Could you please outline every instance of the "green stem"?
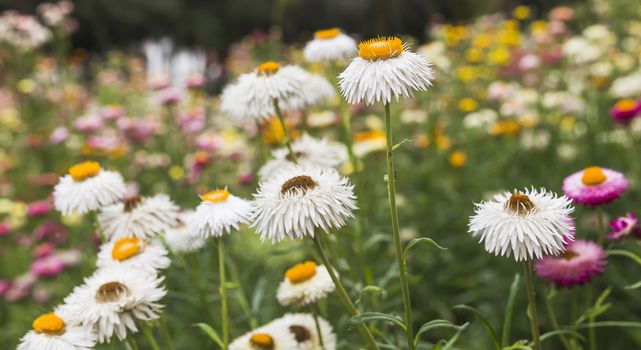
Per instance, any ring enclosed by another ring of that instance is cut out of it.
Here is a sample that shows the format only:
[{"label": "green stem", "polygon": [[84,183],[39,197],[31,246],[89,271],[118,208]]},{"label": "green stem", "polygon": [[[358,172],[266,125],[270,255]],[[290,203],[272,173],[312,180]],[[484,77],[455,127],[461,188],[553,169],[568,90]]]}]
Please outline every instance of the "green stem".
[{"label": "green stem", "polygon": [[217,243],[218,243],[219,276],[220,280],[220,284],[219,291],[221,299],[221,318],[222,326],[223,346],[223,350],[227,350],[229,342],[229,335],[228,312],[228,307],[226,291],[225,263],[224,243],[223,238],[219,238]]},{"label": "green stem", "polygon": [[228,263],[230,273],[232,281],[236,287],[235,288],[236,294],[238,298],[238,302],[245,313],[249,320],[250,328],[254,329],[258,328],[258,323],[255,316],[254,316],[250,305],[241,283],[239,274],[237,266],[232,258]]},{"label": "green stem", "polygon": [[[589,349],[592,350],[597,350],[596,341],[596,331],[594,326],[590,326],[588,329]],[[593,295],[593,291],[592,284],[589,284],[586,288],[586,309],[592,308]],[[595,318],[591,312],[588,318],[590,324],[593,324],[595,322]]]},{"label": "green stem", "polygon": [[533,261],[527,260],[524,263],[524,268],[526,279],[527,292],[528,300],[528,314],[530,321],[530,325],[534,346],[534,350],[541,350],[540,336],[538,314],[536,306],[536,296],[534,284],[532,262]]},{"label": "green stem", "polygon": [[[551,304],[548,296],[547,295],[544,299],[546,310],[549,319],[554,331],[560,330],[559,324]],[[571,350],[572,348],[569,343],[565,336],[561,334],[560,338],[563,344],[566,349]]]},{"label": "green stem", "polygon": [[169,331],[165,316],[163,314],[160,318],[160,328],[166,344],[169,350],[174,350],[174,348],[172,338]]},{"label": "green stem", "polygon": [[285,121],[282,113],[278,104],[277,99],[273,99],[273,103],[274,109],[283,130],[284,138],[284,144],[287,149],[292,162],[298,164],[297,158],[291,147],[291,142]]},{"label": "green stem", "polygon": [[407,278],[406,262],[403,250],[401,245],[400,232],[395,194],[395,177],[396,173],[394,167],[392,149],[393,145],[393,141],[391,124],[390,107],[389,103],[385,103],[385,121],[387,156],[387,180],[388,196],[391,220],[396,256],[399,272],[400,282],[405,314],[405,322],[406,328],[405,332],[408,348],[414,350],[412,313],[409,289]]},{"label": "green stem", "polygon": [[132,350],[139,350],[139,348],[133,336],[133,334],[130,334],[127,338],[127,342]]},{"label": "green stem", "polygon": [[314,304],[313,307],[312,313],[315,323],[315,325],[319,340],[319,344],[321,348],[321,350],[325,350],[325,347],[321,329],[320,324],[318,320],[318,316],[320,313],[320,311],[317,304]]},{"label": "green stem", "polygon": [[145,336],[149,343],[149,344],[153,350],[160,350],[160,348],[154,337],[153,332],[153,331],[148,323],[144,323],[142,326],[142,329]]},{"label": "green stem", "polygon": [[[313,236],[313,242],[316,250],[326,268],[332,280],[335,285],[338,296],[344,306],[352,317],[359,315],[360,313],[351,300],[341,281],[336,274],[332,265],[331,265],[323,247],[318,234]],[[363,322],[357,322],[356,327],[368,343],[371,350],[380,350],[370,331]]]}]

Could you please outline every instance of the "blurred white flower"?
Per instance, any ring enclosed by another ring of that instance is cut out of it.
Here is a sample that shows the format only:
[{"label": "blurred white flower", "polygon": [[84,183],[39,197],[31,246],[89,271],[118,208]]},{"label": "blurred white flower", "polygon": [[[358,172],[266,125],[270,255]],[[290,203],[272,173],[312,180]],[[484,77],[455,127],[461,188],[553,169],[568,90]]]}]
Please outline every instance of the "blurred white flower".
[{"label": "blurred white flower", "polygon": [[304,49],[304,56],[307,61],[312,62],[325,62],[345,60],[351,58],[357,53],[356,46],[356,42],[349,36],[341,32],[340,28],[332,28],[330,29],[315,31],[314,39],[308,42]]}]

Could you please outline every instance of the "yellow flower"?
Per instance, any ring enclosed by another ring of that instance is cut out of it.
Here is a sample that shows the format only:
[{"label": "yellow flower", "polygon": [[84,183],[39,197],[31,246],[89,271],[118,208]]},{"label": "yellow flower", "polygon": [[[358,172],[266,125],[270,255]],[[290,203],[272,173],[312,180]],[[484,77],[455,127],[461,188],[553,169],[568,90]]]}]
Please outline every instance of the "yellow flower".
[{"label": "yellow flower", "polygon": [[458,107],[461,111],[469,113],[477,109],[478,106],[477,101],[471,98],[464,98],[458,102]]},{"label": "yellow flower", "polygon": [[498,121],[493,125],[490,130],[490,134],[494,136],[509,135],[517,135],[521,128],[521,125],[517,122],[513,120],[506,120],[502,121]]},{"label": "yellow flower", "polygon": [[23,79],[19,81],[17,85],[18,91],[22,92],[20,93],[28,94],[34,91],[36,86],[35,82],[33,80],[29,79]]},{"label": "yellow flower", "polygon": [[492,64],[502,65],[508,63],[510,60],[510,54],[509,50],[504,47],[497,47],[497,48],[491,51],[488,55],[488,62]]},{"label": "yellow flower", "polygon": [[535,35],[545,34],[547,31],[547,25],[546,21],[538,20],[531,23],[530,28],[531,33]]},{"label": "yellow flower", "polygon": [[465,54],[466,59],[471,62],[480,62],[483,58],[483,51],[477,48],[471,47],[473,48],[468,49]]},{"label": "yellow flower", "polygon": [[530,17],[531,13],[531,11],[529,7],[524,5],[516,7],[513,11],[513,16],[518,19],[520,20],[524,20]]},{"label": "yellow flower", "polygon": [[185,174],[185,172],[183,168],[179,166],[173,165],[175,166],[170,167],[169,171],[169,175],[173,180],[177,181],[183,178]]},{"label": "yellow flower", "polygon": [[461,151],[455,151],[450,154],[449,159],[448,159],[451,166],[455,168],[459,168],[464,166],[466,164],[467,160],[467,156],[465,152]]},{"label": "yellow flower", "polygon": [[493,37],[491,34],[487,33],[483,33],[478,35],[472,40],[472,45],[476,48],[481,49],[489,47],[492,43],[493,41]]},{"label": "yellow flower", "polygon": [[470,66],[462,66],[464,67],[460,67],[457,71],[457,75],[458,79],[464,82],[467,82],[476,79],[478,76],[476,71],[474,67]]}]

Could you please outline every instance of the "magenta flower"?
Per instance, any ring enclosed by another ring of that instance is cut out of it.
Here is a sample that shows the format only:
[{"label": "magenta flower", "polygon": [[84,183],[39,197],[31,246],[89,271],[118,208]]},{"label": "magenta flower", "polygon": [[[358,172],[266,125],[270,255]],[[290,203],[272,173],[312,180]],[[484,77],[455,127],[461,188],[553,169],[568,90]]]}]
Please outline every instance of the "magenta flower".
[{"label": "magenta flower", "polygon": [[1,296],[7,291],[11,288],[11,282],[7,280],[3,279],[0,279],[0,296]]},{"label": "magenta flower", "polygon": [[50,255],[55,251],[55,247],[53,244],[49,243],[43,243],[35,248],[33,251],[33,255],[38,259],[43,258]]},{"label": "magenta flower", "polygon": [[125,114],[125,110],[122,106],[118,105],[109,105],[105,106],[100,109],[100,113],[101,117],[105,120],[116,120],[124,116]]},{"label": "magenta flower", "polygon": [[565,178],[563,182],[563,190],[566,195],[574,201],[585,205],[596,206],[608,203],[618,198],[627,189],[628,183],[623,174],[610,169],[593,166],[573,174]]},{"label": "magenta flower", "polygon": [[157,96],[159,104],[163,106],[171,106],[176,104],[181,100],[181,96],[179,92],[175,89],[171,87],[168,87],[158,92],[158,96]]},{"label": "magenta flower", "polygon": [[630,236],[634,236],[641,239],[641,228],[638,219],[635,215],[631,213],[627,213],[626,216],[617,217],[617,218],[610,222],[611,232],[607,235],[607,239],[613,241],[619,241],[625,238]]},{"label": "magenta flower", "polygon": [[8,235],[10,233],[10,229],[8,225],[1,223],[0,224],[0,237]]},{"label": "magenta flower", "polygon": [[61,273],[65,267],[64,262],[58,258],[52,255],[42,258],[38,259],[33,262],[30,269],[32,273],[38,277],[54,277]]},{"label": "magenta flower", "polygon": [[205,86],[205,78],[202,74],[198,73],[192,73],[187,77],[186,82],[186,86],[190,89],[199,89]]},{"label": "magenta flower", "polygon": [[43,240],[57,245],[65,242],[67,238],[67,229],[62,225],[55,221],[50,220],[45,222],[36,228],[33,232],[33,236],[39,240]]},{"label": "magenta flower", "polygon": [[623,99],[618,101],[610,110],[610,114],[614,121],[618,123],[628,123],[635,117],[641,114],[641,100],[637,101],[630,99]]},{"label": "magenta flower", "polygon": [[66,127],[60,126],[54,129],[49,136],[49,140],[52,144],[56,145],[61,143],[65,141],[69,138],[70,134],[69,130]]},{"label": "magenta flower", "polygon": [[565,252],[558,256],[546,256],[539,260],[535,261],[535,269],[539,277],[547,280],[558,287],[571,287],[575,285],[580,285],[588,283],[595,277],[601,275],[605,269],[607,262],[605,253],[601,246],[594,242],[582,240],[577,240],[567,245]]},{"label": "magenta flower", "polygon": [[45,199],[45,200],[36,201],[29,204],[27,210],[27,216],[31,218],[32,218],[46,214],[52,210],[52,204],[50,200],[49,199]]}]

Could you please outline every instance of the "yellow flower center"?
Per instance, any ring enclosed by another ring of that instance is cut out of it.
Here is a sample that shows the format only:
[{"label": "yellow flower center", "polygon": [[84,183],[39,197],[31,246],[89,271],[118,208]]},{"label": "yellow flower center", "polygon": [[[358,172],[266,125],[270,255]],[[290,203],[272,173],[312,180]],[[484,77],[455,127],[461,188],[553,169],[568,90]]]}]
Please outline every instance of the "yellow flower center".
[{"label": "yellow flower center", "polygon": [[99,287],[97,292],[95,298],[98,303],[108,303],[118,301],[122,296],[131,294],[128,287],[121,283],[116,281],[112,281],[104,284]]},{"label": "yellow flower center", "polygon": [[505,209],[512,213],[517,214],[523,216],[528,214],[533,211],[536,207],[534,203],[526,194],[520,193],[514,193],[510,198],[505,204]]},{"label": "yellow flower center", "polygon": [[339,28],[332,28],[330,29],[320,30],[315,32],[315,39],[323,40],[330,39],[337,37],[341,32]]},{"label": "yellow flower center", "polygon": [[140,253],[143,247],[144,243],[143,241],[135,237],[126,237],[128,238],[123,238],[116,241],[113,247],[112,252],[112,257],[114,260],[123,261],[128,259]]},{"label": "yellow flower center", "polygon": [[606,180],[606,176],[601,168],[596,166],[585,168],[581,179],[583,183],[588,186],[593,186],[598,185],[602,183]]},{"label": "yellow flower center", "polygon": [[64,321],[53,313],[48,313],[42,315],[35,319],[32,325],[33,330],[37,333],[43,333],[53,335],[58,335],[64,332],[65,325]]},{"label": "yellow flower center", "polygon": [[259,76],[268,76],[274,74],[280,69],[280,65],[277,63],[273,61],[268,61],[263,63],[258,66],[257,71]]},{"label": "yellow flower center", "polygon": [[636,106],[636,101],[631,99],[624,99],[617,101],[617,102],[615,106],[617,110],[618,109],[622,111],[629,111],[635,108]]},{"label": "yellow flower center", "polygon": [[201,196],[202,201],[205,201],[213,203],[217,203],[222,202],[227,200],[230,194],[227,190],[223,189],[219,189],[217,190],[211,191]]},{"label": "yellow flower center", "polygon": [[299,175],[301,176],[296,176],[284,182],[281,187],[281,195],[285,195],[285,194],[293,192],[297,189],[304,193],[311,189],[315,188],[319,184],[309,176],[305,175]]},{"label": "yellow flower center", "polygon": [[294,266],[287,270],[285,274],[286,277],[291,283],[296,284],[304,282],[312,278],[316,274],[316,270],[317,266],[314,262],[310,261],[306,261],[308,262],[301,263]]},{"label": "yellow flower center", "polygon": [[94,161],[88,161],[79,163],[69,168],[68,172],[71,177],[76,181],[82,181],[88,178],[92,177],[96,175],[100,172],[101,168],[99,163]]},{"label": "yellow flower center", "polygon": [[387,38],[376,38],[361,42],[358,46],[359,56],[364,59],[372,61],[376,60],[393,58],[399,56],[403,51],[403,44],[400,38],[394,37]]},{"label": "yellow flower center", "polygon": [[274,341],[272,337],[268,334],[264,333],[257,333],[253,335],[252,335],[250,339],[250,342],[253,347],[260,350],[270,350],[274,349]]}]

